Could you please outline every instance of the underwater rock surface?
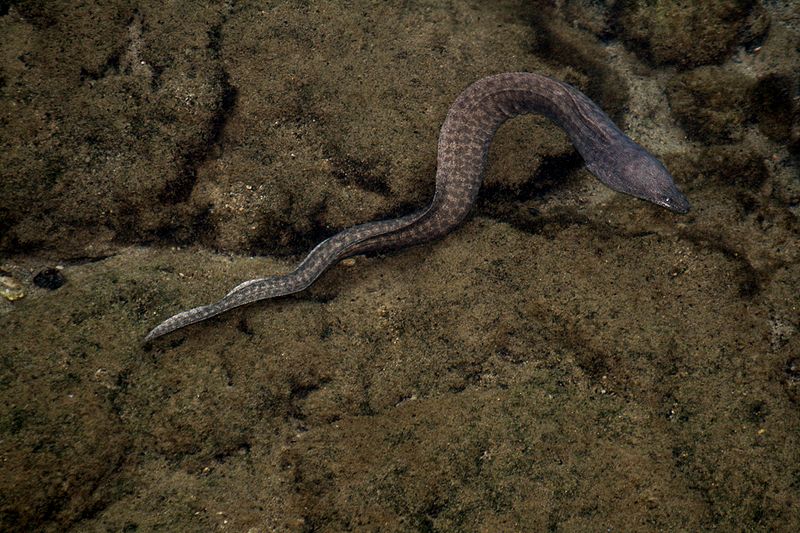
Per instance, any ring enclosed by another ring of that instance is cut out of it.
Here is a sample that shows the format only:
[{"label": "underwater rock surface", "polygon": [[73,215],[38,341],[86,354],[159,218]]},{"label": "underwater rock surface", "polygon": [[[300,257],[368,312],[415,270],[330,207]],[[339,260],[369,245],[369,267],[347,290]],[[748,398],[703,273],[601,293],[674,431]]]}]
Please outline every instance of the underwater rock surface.
[{"label": "underwater rock surface", "polygon": [[[166,530],[599,530],[800,530],[800,372],[799,81],[800,18],[792,2],[559,2],[361,2],[192,3],[142,3],[9,2],[0,7],[0,270],[25,298],[0,301],[0,458],[0,530]],[[561,130],[539,117],[516,118],[498,132],[474,217],[442,241],[382,256],[358,258],[334,268],[303,294],[236,310],[143,348],[141,338],[159,320],[179,310],[213,301],[242,280],[284,272],[321,239],[356,223],[410,212],[427,204],[433,192],[437,134],[449,106],[463,88],[486,74],[518,70],[538,71],[575,84],[607,110],[623,130],[662,159],[694,206],[683,218],[607,190],[593,180]],[[34,276],[54,264],[67,281],[56,290],[40,287]]]}]

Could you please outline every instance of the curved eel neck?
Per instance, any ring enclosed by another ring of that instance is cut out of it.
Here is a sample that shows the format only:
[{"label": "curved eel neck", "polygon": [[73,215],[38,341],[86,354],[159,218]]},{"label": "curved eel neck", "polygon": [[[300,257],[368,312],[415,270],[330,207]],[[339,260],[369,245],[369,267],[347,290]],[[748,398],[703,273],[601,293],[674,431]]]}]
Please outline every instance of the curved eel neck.
[{"label": "curved eel neck", "polygon": [[442,237],[451,231],[465,219],[475,202],[479,190],[487,160],[489,147],[496,130],[509,119],[524,114],[541,114],[561,127],[587,163],[607,154],[620,142],[630,141],[601,109],[575,88],[548,77],[532,73],[504,73],[484,78],[472,84],[460,94],[449,110],[439,135],[435,195],[428,207],[408,217],[405,223],[387,233],[367,238],[348,247],[342,258],[367,252],[417,244]]}]

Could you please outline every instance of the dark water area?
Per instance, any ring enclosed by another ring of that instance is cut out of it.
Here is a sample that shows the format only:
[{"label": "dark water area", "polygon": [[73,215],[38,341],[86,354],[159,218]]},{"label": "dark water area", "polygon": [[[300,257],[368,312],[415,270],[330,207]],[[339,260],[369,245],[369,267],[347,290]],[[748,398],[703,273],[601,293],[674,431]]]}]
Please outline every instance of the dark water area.
[{"label": "dark water area", "polygon": [[[7,531],[798,531],[800,521],[800,8],[792,1],[567,1],[559,2],[136,2],[0,1],[0,530]],[[662,160],[693,207],[683,216],[607,189],[588,172],[564,133],[542,117],[517,117],[496,134],[478,204],[465,224],[443,240],[401,251],[346,260],[299,294],[234,310],[145,345],[142,338],[155,324],[179,311],[215,301],[241,281],[287,272],[318,242],[353,224],[405,214],[425,206],[433,195],[438,131],[452,102],[465,87],[486,75],[510,71],[538,72],[576,85],[602,107],[626,133]]]}]

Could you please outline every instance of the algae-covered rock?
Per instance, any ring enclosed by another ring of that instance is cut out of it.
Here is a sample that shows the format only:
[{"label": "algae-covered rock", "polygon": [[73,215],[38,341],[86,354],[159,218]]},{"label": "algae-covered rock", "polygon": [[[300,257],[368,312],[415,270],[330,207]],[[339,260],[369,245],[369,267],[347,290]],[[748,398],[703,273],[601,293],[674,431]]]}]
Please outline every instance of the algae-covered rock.
[{"label": "algae-covered rock", "polygon": [[772,74],[764,77],[758,81],[753,92],[753,101],[756,118],[760,131],[773,140],[784,143],[789,142],[795,150],[798,146],[798,134],[800,134],[800,106],[794,104],[792,95],[796,94],[798,81],[787,75]]},{"label": "algae-covered rock", "polygon": [[738,72],[720,67],[712,66],[698,68],[694,70],[674,76],[667,85],[667,93],[672,111],[690,138],[701,141],[715,143],[737,141],[741,136],[741,126],[751,117],[751,93],[755,81]]},{"label": "algae-covered rock", "polygon": [[191,227],[203,211],[189,212],[180,203],[191,189],[197,163],[218,134],[220,115],[226,101],[226,79],[214,57],[212,28],[218,21],[216,8],[192,9],[189,16],[166,7],[144,6],[138,10],[124,3],[102,6],[69,2],[14,3],[0,20],[0,75],[3,104],[0,108],[0,221],[0,250],[14,252],[41,249],[57,250],[62,257],[92,256],[109,252],[114,243],[159,237],[171,237],[175,227]]},{"label": "algae-covered rock", "polygon": [[560,10],[561,18],[567,21],[570,21],[573,26],[589,32],[601,38],[610,37],[612,32],[611,27],[612,5],[608,3],[591,0],[566,0],[560,3]]},{"label": "algae-covered rock", "polygon": [[753,0],[717,0],[698,2],[687,2],[679,0],[663,0],[647,1],[625,0],[614,6],[618,14],[617,24],[620,35],[637,54],[658,65],[672,64],[685,68],[720,62],[730,54],[735,46],[755,41],[765,32],[768,26],[768,18]]},{"label": "algae-covered rock", "polygon": [[786,145],[789,150],[796,153],[800,147],[800,107],[793,95],[797,94],[798,80],[787,74],[773,73],[755,79],[738,70],[714,66],[708,66],[677,74],[667,83],[666,91],[673,114],[691,139],[709,143],[727,143],[741,141],[745,126],[752,121],[756,123],[760,132],[773,141]]}]

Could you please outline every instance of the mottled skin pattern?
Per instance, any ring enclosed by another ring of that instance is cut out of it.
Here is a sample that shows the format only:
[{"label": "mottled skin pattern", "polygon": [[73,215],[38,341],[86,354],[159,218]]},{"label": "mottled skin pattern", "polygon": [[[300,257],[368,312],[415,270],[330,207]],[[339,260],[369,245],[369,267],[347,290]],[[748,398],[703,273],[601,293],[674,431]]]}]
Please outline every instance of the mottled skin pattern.
[{"label": "mottled skin pattern", "polygon": [[161,323],[146,336],[146,341],[237,307],[261,300],[294,293],[305,289],[333,264],[347,257],[371,251],[409,246],[445,236],[463,221],[475,202],[481,182],[489,145],[498,127],[510,118],[527,113],[543,114],[564,129],[584,159],[589,170],[610,188],[649,201],[678,213],[687,213],[689,204],[661,163],[629,138],[586,96],[570,85],[533,73],[504,73],[481,79],[465,89],[450,108],[439,137],[435,196],[426,209],[400,218],[366,223],[345,230],[318,244],[292,273],[284,275],[252,280],[239,284],[218,302],[179,313]]}]

